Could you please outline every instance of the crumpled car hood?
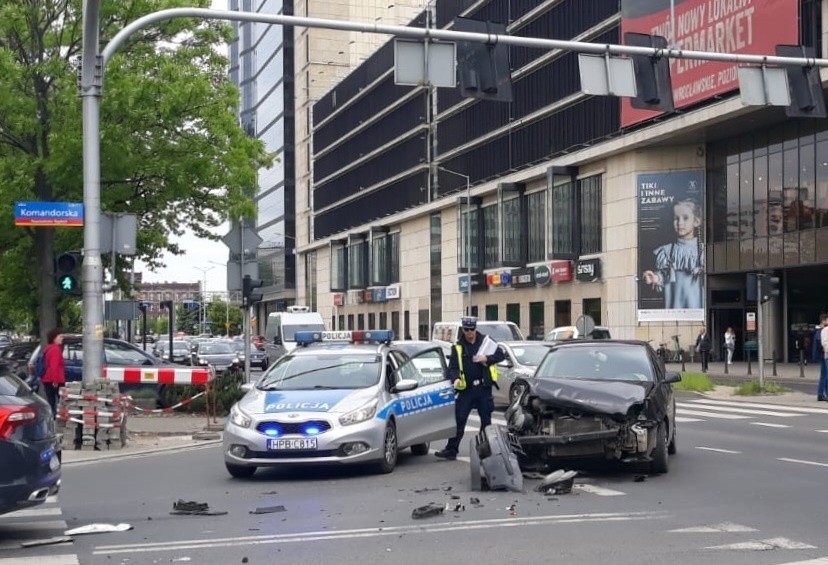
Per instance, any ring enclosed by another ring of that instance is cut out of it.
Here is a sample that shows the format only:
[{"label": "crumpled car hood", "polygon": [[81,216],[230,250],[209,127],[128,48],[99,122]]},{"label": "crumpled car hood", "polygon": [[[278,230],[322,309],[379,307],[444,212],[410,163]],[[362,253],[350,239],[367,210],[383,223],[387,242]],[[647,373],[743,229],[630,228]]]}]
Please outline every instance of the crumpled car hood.
[{"label": "crumpled car hood", "polygon": [[632,406],[643,402],[653,387],[653,382],[630,382],[564,379],[544,379],[530,379],[531,387],[530,394],[538,397],[549,405],[557,407],[619,418],[625,417]]}]

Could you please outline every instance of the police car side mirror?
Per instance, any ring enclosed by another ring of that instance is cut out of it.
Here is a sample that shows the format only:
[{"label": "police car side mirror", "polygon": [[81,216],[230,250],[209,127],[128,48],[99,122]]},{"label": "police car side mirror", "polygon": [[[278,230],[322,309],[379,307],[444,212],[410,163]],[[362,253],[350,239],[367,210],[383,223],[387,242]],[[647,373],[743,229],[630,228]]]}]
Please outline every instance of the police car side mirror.
[{"label": "police car side mirror", "polygon": [[392,393],[405,392],[413,390],[417,388],[419,384],[416,380],[412,379],[402,379],[393,386],[391,390]]},{"label": "police car side mirror", "polygon": [[243,392],[248,392],[253,389],[253,384],[251,383],[242,383],[240,387]]}]

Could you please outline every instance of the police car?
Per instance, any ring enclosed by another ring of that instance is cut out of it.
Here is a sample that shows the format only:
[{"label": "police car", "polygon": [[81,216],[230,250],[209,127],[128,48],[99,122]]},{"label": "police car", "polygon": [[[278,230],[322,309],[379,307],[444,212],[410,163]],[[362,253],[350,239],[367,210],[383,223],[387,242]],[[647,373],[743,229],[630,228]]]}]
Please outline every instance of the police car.
[{"label": "police car", "polygon": [[454,391],[446,377],[446,359],[441,347],[428,348],[410,356],[392,342],[394,334],[386,329],[385,330],[296,332],[297,348],[280,358],[259,379],[232,408],[224,429],[223,448],[226,468],[233,477],[249,477],[260,467],[278,467],[301,464],[336,464],[371,463],[379,472],[390,473],[396,465],[399,451],[409,446],[414,455],[427,455],[430,442],[449,438],[455,434]]}]

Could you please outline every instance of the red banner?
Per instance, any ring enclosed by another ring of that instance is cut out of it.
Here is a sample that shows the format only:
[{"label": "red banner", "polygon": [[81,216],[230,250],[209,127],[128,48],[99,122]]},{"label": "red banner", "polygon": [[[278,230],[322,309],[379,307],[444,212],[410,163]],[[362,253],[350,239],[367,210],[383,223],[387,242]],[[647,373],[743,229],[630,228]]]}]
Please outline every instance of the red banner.
[{"label": "red banner", "polygon": [[[622,0],[622,34],[633,32],[666,37],[671,42],[671,20],[675,27],[675,45],[669,45],[682,50],[764,55],[774,55],[776,44],[795,44],[799,43],[798,22],[799,0]],[[670,58],[670,70],[675,108],[684,107],[739,87],[737,65],[733,63]],[[621,99],[621,126],[626,126],[657,116],[659,112],[632,108],[628,99]]]}]

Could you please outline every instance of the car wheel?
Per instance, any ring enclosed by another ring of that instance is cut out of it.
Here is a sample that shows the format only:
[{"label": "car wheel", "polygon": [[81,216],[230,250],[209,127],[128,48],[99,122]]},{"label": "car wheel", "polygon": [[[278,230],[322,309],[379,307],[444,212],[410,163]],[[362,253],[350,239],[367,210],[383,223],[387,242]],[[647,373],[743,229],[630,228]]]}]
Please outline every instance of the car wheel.
[{"label": "car wheel", "polygon": [[663,422],[658,426],[657,433],[656,446],[652,452],[651,457],[650,469],[651,473],[658,474],[667,473],[669,468],[668,461],[668,452],[667,429],[667,425]]},{"label": "car wheel", "polygon": [[673,436],[668,446],[668,454],[670,455],[674,455],[677,453],[676,440],[676,434],[675,425],[673,428]]},{"label": "car wheel", "polygon": [[423,456],[428,454],[430,446],[428,442],[420,444],[412,445],[411,450],[412,454],[418,456]]},{"label": "car wheel", "polygon": [[390,421],[386,425],[382,449],[382,459],[377,466],[378,471],[384,474],[391,473],[394,469],[396,465],[398,456],[398,447],[396,431],[394,423]]},{"label": "car wheel", "polygon": [[515,404],[525,391],[525,385],[517,383],[515,383],[510,387],[509,396],[509,404]]},{"label": "car wheel", "polygon": [[226,468],[230,475],[236,478],[248,478],[252,476],[255,472],[257,468],[253,466],[244,466],[234,465],[229,463],[225,463]]}]

